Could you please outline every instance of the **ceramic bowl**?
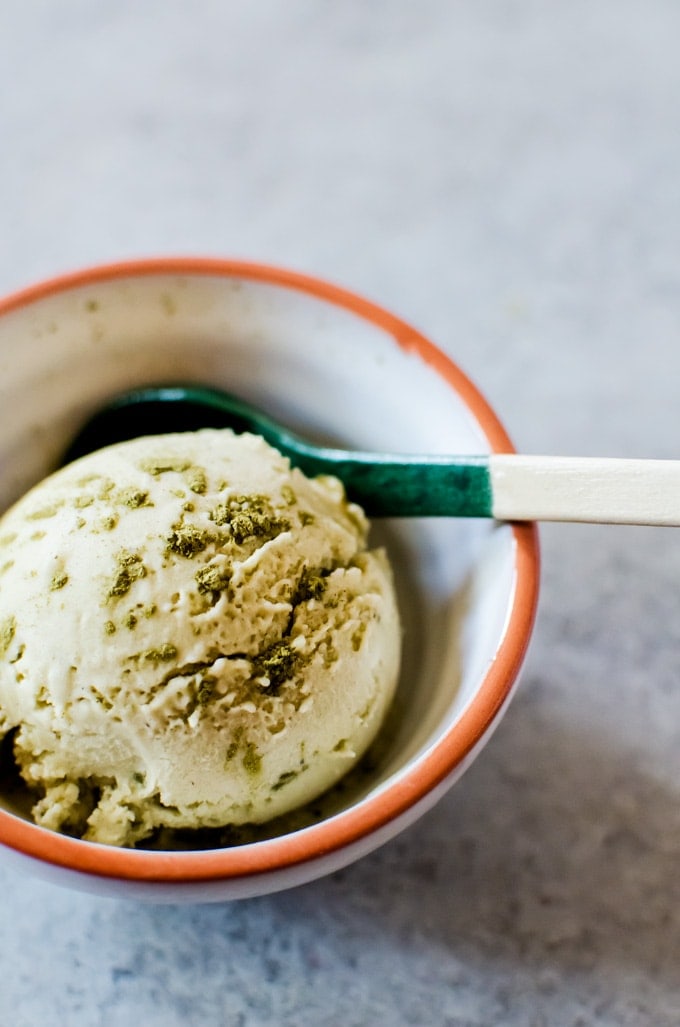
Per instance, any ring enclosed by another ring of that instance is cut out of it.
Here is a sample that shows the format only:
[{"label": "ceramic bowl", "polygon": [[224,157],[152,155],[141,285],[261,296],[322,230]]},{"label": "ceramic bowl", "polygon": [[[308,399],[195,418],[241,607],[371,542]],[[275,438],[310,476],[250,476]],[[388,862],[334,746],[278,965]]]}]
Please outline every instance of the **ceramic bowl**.
[{"label": "ceramic bowl", "polygon": [[[353,294],[314,278],[265,266],[209,259],[159,259],[92,268],[39,284],[0,301],[0,507],[4,508],[57,465],[65,446],[87,416],[120,391],[142,384],[189,380],[220,385],[251,400],[309,437],[367,449],[437,453],[511,451],[509,439],[490,406],[448,356],[399,318]],[[404,663],[394,708],[367,762],[323,800],[290,822],[275,824],[231,845],[166,851],[119,849],[59,835],[31,823],[11,787],[0,784],[0,854],[5,861],[57,882],[97,893],[163,901],[213,901],[247,897],[297,885],[333,871],[370,852],[413,823],[449,789],[483,747],[509,702],[531,634],[538,588],[538,552],[535,528],[478,520],[416,519],[375,522],[375,541],[387,545],[395,571],[404,629]]]}]

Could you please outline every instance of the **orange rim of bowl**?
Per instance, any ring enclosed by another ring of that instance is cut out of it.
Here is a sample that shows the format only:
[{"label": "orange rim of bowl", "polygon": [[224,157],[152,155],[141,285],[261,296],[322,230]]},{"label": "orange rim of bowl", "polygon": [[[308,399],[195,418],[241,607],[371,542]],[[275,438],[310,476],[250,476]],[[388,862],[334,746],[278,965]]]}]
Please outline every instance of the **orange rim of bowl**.
[{"label": "orange rim of bowl", "polygon": [[[35,859],[89,875],[133,881],[184,883],[235,879],[285,870],[351,846],[405,814],[448,778],[486,735],[511,694],[531,637],[538,597],[540,564],[537,532],[534,524],[512,525],[515,550],[515,587],[509,614],[498,650],[473,700],[440,740],[415,763],[412,769],[354,807],[296,833],[232,848],[175,852],[125,849],[74,839],[27,822],[0,809],[0,843]],[[160,257],[100,265],[54,277],[0,299],[0,317],[58,293],[119,278],[169,275],[207,276],[253,280],[304,293],[350,311],[384,330],[402,350],[415,353],[452,387],[476,419],[494,452],[514,452],[514,448],[500,421],[478,389],[447,355],[398,317],[350,291],[303,273],[247,261],[194,257]]]}]

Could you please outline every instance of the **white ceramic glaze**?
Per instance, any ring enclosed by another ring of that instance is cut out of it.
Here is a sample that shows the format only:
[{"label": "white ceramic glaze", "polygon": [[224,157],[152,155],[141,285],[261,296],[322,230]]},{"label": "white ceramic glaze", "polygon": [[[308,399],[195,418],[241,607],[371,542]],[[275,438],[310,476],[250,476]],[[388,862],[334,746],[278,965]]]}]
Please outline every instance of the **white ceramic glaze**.
[{"label": "white ceramic glaze", "polygon": [[[478,393],[451,362],[409,326],[361,299],[310,278],[261,267],[215,261],[159,260],[91,270],[59,279],[11,297],[0,308],[0,504],[3,508],[55,466],[65,445],[87,415],[118,392],[140,384],[190,380],[223,386],[257,403],[294,428],[312,437],[375,450],[477,453],[510,448],[503,429]],[[434,520],[375,522],[374,538],[388,546],[396,573],[405,637],[405,653],[397,702],[378,770],[336,803],[327,819],[289,834],[229,850],[198,852],[121,852],[58,836],[23,821],[8,806],[0,811],[0,855],[14,865],[60,883],[99,893],[165,901],[213,901],[251,896],[301,884],[359,858],[416,820],[458,777],[487,740],[509,700],[529,638],[537,594],[537,549],[534,529],[484,521]]]}]

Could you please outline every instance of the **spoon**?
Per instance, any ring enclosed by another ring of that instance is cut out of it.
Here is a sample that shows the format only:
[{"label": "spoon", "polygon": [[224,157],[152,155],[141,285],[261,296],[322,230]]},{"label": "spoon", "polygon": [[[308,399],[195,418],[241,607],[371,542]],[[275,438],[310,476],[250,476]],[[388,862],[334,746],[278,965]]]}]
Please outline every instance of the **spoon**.
[{"label": "spoon", "polygon": [[63,458],[65,463],[106,445],[144,435],[193,430],[203,427],[227,427],[239,433],[246,431],[260,435],[308,475],[333,474],[343,481],[349,498],[361,505],[369,516],[431,516],[486,517],[509,521],[544,520],[680,526],[680,461],[566,457],[505,454],[451,456],[371,453],[317,446],[296,435],[244,400],[209,386],[182,384],[134,389],[119,396],[94,415],[77,434]]}]

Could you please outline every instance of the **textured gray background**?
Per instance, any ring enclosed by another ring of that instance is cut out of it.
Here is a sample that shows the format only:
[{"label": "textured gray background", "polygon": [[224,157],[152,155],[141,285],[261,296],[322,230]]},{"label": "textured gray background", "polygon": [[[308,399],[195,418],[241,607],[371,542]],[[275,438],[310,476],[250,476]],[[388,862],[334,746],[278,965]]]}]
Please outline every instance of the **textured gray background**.
[{"label": "textured gray background", "polygon": [[[680,285],[680,7],[675,0],[515,0],[315,3],[311,0],[90,2],[86,0],[5,0],[0,9],[0,293],[91,261],[160,253],[204,253],[264,260],[327,276],[388,306],[448,349],[493,401],[524,451],[677,457]],[[680,1021],[680,591],[680,536],[670,530],[551,526],[543,530],[544,584],[535,639],[517,699],[482,758],[438,807],[400,839],[334,877],[278,896],[218,907],[148,907],[78,895],[2,871],[0,1024],[32,1025],[328,1025],[677,1025]]]}]

